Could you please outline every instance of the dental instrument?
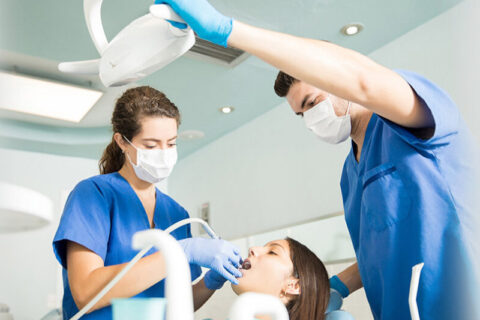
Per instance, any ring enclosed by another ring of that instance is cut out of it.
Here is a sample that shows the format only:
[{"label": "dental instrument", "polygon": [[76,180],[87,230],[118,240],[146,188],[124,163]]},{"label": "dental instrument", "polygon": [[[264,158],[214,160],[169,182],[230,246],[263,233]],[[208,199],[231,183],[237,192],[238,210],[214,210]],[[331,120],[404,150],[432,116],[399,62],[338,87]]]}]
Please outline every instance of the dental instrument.
[{"label": "dental instrument", "polygon": [[[150,6],[150,13],[136,19],[124,28],[108,43],[102,24],[101,13],[101,7],[103,0],[84,0],[84,14],[89,33],[95,46],[101,57],[99,59],[71,62],[63,62],[58,65],[59,70],[66,73],[81,74],[98,74],[102,83],[107,87],[124,85],[141,79],[165,66],[178,58],[188,51],[195,43],[195,36],[192,30],[169,6],[164,4]],[[168,21],[185,24],[186,29],[178,29]]]},{"label": "dental instrument", "polygon": [[[106,293],[112,289],[115,285],[133,266],[137,262],[156,244],[151,242],[150,245],[140,248],[141,250],[114,278],[86,305],[76,314],[69,320],[78,320],[96,304]],[[210,226],[206,222],[201,219],[197,218],[189,218],[180,221],[172,225],[163,231],[164,233],[169,234],[173,231],[187,224],[192,223],[200,223],[206,232],[211,238],[215,239],[219,239],[219,238]],[[167,254],[171,251],[163,251]],[[168,288],[166,293],[169,293]],[[167,274],[168,274],[168,266],[167,269]],[[180,247],[177,243],[175,244]],[[136,245],[135,248],[138,248]],[[183,256],[183,250],[182,253]]]},{"label": "dental instrument", "polygon": [[424,265],[424,263],[420,263],[412,267],[412,274],[410,287],[409,298],[409,304],[411,316],[412,320],[420,320],[418,308],[417,303],[417,296],[420,277],[420,274]]}]

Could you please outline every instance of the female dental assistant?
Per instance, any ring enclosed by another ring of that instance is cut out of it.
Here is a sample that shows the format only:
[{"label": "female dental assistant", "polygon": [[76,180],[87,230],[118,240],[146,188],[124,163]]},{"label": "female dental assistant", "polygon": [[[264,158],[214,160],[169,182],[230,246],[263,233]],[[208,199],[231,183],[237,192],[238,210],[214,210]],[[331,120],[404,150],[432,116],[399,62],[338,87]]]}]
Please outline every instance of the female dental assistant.
[{"label": "female dental assistant", "polygon": [[[63,319],[69,319],[92,299],[138,252],[130,248],[133,233],[150,228],[164,229],[177,222],[189,217],[188,213],[174,200],[157,189],[154,184],[168,177],[177,160],[176,139],[180,116],[178,109],[164,94],[150,87],[138,87],[126,91],[117,101],[112,118],[114,135],[110,144],[105,150],[100,163],[101,174],[80,182],[69,195],[53,244],[55,255],[63,267],[64,292],[63,303]],[[226,241],[191,237],[190,226],[185,226],[172,232],[184,250],[191,267],[192,281],[201,275],[200,265],[211,269],[205,277],[193,287],[194,305],[197,310],[227,278],[234,284],[241,275],[238,269],[241,260],[238,249]],[[163,297],[165,272],[162,255],[152,248],[82,319],[112,319],[110,303],[111,298],[126,297]]]},{"label": "female dental assistant", "polygon": [[327,142],[338,143],[352,137],[352,149],[345,162],[341,182],[346,220],[359,264],[354,265],[332,279],[332,285],[346,295],[363,285],[375,319],[409,319],[408,293],[412,266],[421,262],[425,263],[419,285],[418,302],[421,319],[480,319],[478,233],[478,186],[474,176],[479,162],[475,152],[478,148],[466,128],[457,108],[447,94],[430,81],[414,73],[406,71],[395,72],[379,65],[363,55],[327,42],[301,38],[253,27],[224,16],[217,11],[205,0],[163,0],[156,3],[168,3],[200,37],[223,46],[229,45],[255,55],[286,73],[279,75],[277,93],[286,97],[293,111],[304,118],[307,127]]}]

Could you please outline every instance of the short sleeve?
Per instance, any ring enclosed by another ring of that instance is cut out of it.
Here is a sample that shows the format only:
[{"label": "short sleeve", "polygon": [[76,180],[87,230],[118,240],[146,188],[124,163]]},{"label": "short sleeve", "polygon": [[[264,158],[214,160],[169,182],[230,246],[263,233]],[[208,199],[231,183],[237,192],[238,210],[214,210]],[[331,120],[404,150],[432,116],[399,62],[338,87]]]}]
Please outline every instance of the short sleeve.
[{"label": "short sleeve", "polygon": [[440,88],[435,84],[427,79],[413,72],[401,70],[394,70],[407,81],[420,100],[430,111],[434,120],[434,131],[432,136],[427,139],[424,139],[413,133],[416,130],[408,129],[382,117],[379,117],[404,140],[408,143],[417,147],[429,149],[438,146],[448,144],[451,140],[452,136],[457,134],[460,120],[460,116],[459,111],[456,105],[445,91]]},{"label": "short sleeve", "polygon": [[110,230],[110,216],[107,202],[97,184],[90,180],[84,180],[78,184],[70,194],[68,198],[55,236],[53,242],[53,248],[57,259],[66,270],[67,265],[66,262],[66,247],[67,241],[73,241],[85,247],[98,255],[105,261]]}]

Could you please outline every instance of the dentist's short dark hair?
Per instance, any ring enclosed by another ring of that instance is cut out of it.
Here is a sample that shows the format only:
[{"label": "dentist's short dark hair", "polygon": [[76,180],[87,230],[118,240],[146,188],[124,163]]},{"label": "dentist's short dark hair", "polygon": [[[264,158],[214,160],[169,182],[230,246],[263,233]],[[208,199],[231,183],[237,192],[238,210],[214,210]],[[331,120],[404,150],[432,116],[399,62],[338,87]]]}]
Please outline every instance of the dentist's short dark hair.
[{"label": "dentist's short dark hair", "polygon": [[290,88],[294,83],[298,81],[297,79],[287,74],[282,71],[279,71],[274,85],[274,89],[276,93],[279,97],[284,97],[287,95]]}]

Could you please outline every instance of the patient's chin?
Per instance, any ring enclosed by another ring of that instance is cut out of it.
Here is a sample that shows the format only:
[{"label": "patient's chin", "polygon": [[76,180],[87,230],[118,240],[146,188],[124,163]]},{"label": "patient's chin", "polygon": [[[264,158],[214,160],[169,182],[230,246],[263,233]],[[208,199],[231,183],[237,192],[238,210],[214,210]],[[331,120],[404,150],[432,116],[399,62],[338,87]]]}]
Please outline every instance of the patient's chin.
[{"label": "patient's chin", "polygon": [[232,283],[231,286],[232,289],[236,295],[239,295],[245,292],[246,291],[243,287],[240,279],[239,278],[239,283],[240,284],[236,285]]}]

